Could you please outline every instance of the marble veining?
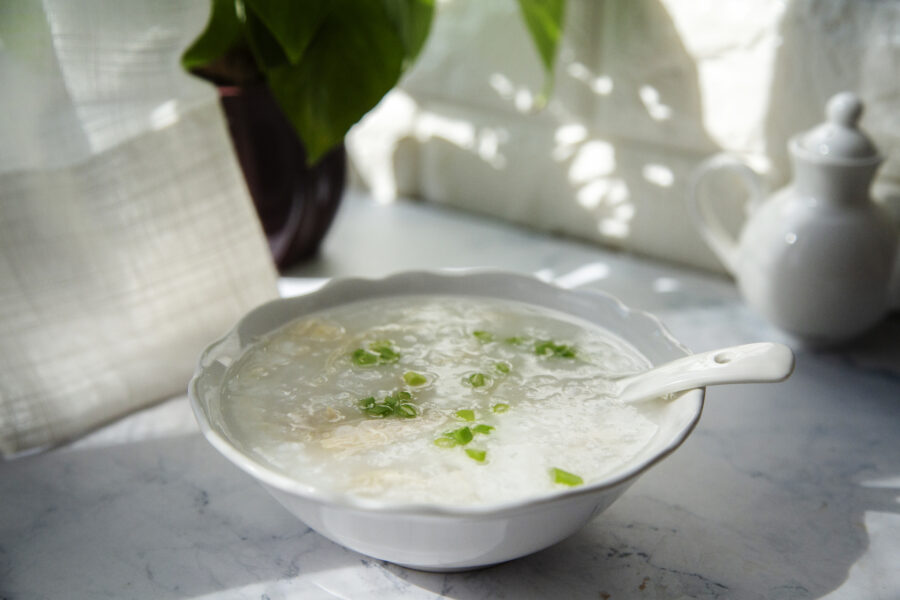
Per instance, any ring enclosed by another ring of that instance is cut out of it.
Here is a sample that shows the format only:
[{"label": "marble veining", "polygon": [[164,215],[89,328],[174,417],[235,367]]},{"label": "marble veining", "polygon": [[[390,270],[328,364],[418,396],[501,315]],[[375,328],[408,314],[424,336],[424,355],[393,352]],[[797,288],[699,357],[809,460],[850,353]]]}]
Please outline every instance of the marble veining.
[{"label": "marble veining", "polygon": [[[424,599],[565,598],[887,599],[900,596],[900,318],[895,315],[854,346],[826,352],[797,347],[797,370],[785,384],[712,388],[698,429],[679,450],[645,475],[610,508],[573,537],[534,555],[478,571],[444,574],[418,572],[371,559],[331,543],[291,516],[251,479],[222,458],[199,434],[185,397],[177,397],[111,425],[69,446],[0,465],[0,598],[83,598]],[[375,275],[406,268],[489,265],[541,275],[568,284],[607,290],[633,305],[656,312],[678,338],[696,351],[737,343],[785,339],[742,304],[730,281],[527,232],[474,217],[419,205],[378,206],[351,196],[319,261],[300,269],[284,284],[296,290],[317,285],[325,275]],[[362,255],[351,245],[364,228],[374,228],[381,242]],[[393,242],[387,233],[413,230],[412,235]],[[486,241],[476,248],[462,241],[474,237]]]}]

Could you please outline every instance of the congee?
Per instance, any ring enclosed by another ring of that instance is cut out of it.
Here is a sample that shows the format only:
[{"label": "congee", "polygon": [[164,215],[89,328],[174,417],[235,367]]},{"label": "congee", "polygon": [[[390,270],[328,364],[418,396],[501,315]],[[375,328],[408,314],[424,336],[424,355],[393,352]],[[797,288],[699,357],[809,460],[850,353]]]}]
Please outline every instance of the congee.
[{"label": "congee", "polygon": [[610,394],[609,379],[648,368],[650,363],[625,341],[594,325],[552,311],[510,301],[462,296],[399,296],[341,305],[296,319],[253,343],[229,369],[222,393],[222,414],[232,440],[244,451],[278,471],[314,488],[393,503],[434,503],[460,506],[512,501],[582,485],[607,476],[637,455],[655,435],[659,401],[626,406]]}]

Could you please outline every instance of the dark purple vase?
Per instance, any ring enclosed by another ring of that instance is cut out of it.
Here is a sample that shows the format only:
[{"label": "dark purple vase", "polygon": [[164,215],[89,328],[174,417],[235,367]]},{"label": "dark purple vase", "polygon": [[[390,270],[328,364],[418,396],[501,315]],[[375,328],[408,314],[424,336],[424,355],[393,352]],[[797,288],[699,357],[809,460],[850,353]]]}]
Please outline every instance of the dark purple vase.
[{"label": "dark purple vase", "polygon": [[346,153],[342,145],[329,152],[313,166],[306,165],[306,152],[304,146],[265,85],[259,84],[245,87],[219,87],[220,99],[227,121],[236,153],[276,264],[282,270],[314,255],[331,224],[343,193],[346,171]]}]

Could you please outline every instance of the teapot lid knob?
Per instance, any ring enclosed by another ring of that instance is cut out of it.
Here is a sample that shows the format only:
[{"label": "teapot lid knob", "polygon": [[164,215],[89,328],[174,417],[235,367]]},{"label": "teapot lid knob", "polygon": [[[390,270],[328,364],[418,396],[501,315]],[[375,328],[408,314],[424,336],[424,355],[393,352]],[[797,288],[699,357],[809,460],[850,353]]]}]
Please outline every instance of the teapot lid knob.
[{"label": "teapot lid knob", "polygon": [[845,159],[870,159],[878,157],[878,150],[864,132],[858,128],[858,123],[863,111],[863,104],[857,95],[851,92],[842,92],[833,96],[826,105],[826,121],[800,137],[800,146],[809,153],[822,158]]},{"label": "teapot lid knob", "polygon": [[831,97],[826,106],[826,115],[829,122],[849,128],[856,128],[858,122],[863,112],[863,105],[859,97],[851,92],[841,92]]}]

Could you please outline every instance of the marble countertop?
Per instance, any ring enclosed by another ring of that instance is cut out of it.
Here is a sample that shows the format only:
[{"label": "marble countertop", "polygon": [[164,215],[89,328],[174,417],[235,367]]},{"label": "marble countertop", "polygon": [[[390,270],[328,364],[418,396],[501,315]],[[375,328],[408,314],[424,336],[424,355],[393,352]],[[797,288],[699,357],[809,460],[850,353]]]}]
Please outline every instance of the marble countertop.
[{"label": "marble countertop", "polygon": [[[695,432],[678,451],[643,476],[625,495],[578,534],[537,554],[483,570],[452,574],[418,572],[373,560],[338,546],[303,526],[253,481],[219,455],[198,432],[185,397],[177,397],[115,423],[65,447],[0,465],[0,598],[277,598],[573,598],[607,599],[652,598],[837,598],[900,599],[900,320],[896,314],[851,347],[821,353],[798,348],[796,373],[784,384],[717,387],[709,390],[706,410]],[[519,229],[507,224],[422,204],[376,205],[360,194],[349,194],[319,259],[293,271],[282,282],[284,294],[304,292],[331,276],[357,275],[376,276],[402,269],[489,266],[530,273],[565,286],[604,289],[633,306],[655,312],[678,338],[695,352],[738,343],[785,339],[744,306],[729,280]]]}]

